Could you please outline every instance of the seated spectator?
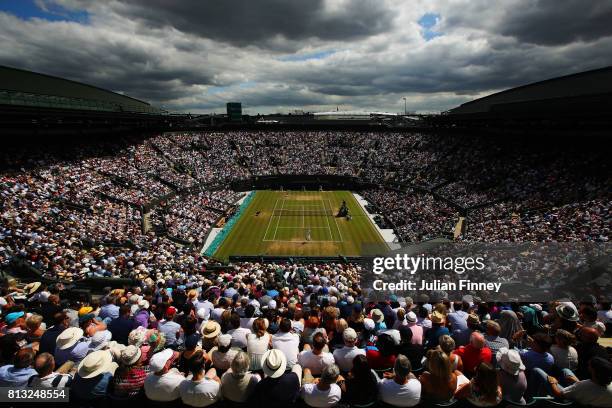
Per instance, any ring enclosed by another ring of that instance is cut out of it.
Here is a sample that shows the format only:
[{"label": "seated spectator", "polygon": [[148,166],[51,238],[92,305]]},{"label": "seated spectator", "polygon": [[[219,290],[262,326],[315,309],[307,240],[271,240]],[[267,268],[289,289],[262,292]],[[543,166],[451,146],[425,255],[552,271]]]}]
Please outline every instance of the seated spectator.
[{"label": "seated spectator", "polygon": [[[226,333],[232,335],[232,347],[236,347],[246,351],[247,345],[247,337],[251,330],[247,328],[241,327],[240,315],[236,312],[232,312],[229,321],[231,329]],[[202,308],[198,310],[200,311],[207,310]]]},{"label": "seated spectator", "polygon": [[340,375],[340,371],[337,365],[332,364],[323,368],[320,379],[315,383],[306,383],[302,386],[301,395],[307,406],[318,408],[328,408],[334,406],[340,401],[342,394],[341,388],[338,383],[344,383],[344,378]]},{"label": "seated spectator", "polygon": [[360,349],[356,346],[357,338],[357,334],[354,329],[349,327],[344,330],[342,334],[344,343],[344,347],[334,350],[333,355],[335,362],[342,372],[348,372],[352,369],[353,361],[357,355],[365,355],[366,353],[365,349]]},{"label": "seated spectator", "polygon": [[285,355],[287,359],[287,368],[290,369],[297,363],[299,351],[300,339],[298,334],[291,332],[292,328],[291,321],[284,317],[279,324],[279,331],[272,336],[272,348],[281,350]]},{"label": "seated spectator", "polygon": [[134,345],[129,345],[120,352],[118,369],[115,371],[112,383],[113,387],[111,393],[116,398],[132,398],[137,396],[143,388],[145,380],[150,373],[149,365],[142,365],[142,353],[140,349]]},{"label": "seated spectator", "polygon": [[550,374],[554,363],[554,357],[547,351],[550,347],[550,340],[547,334],[541,333],[537,333],[532,337],[528,335],[528,348],[520,351],[521,358],[528,372],[535,368],[539,368]]},{"label": "seated spectator", "polygon": [[186,379],[176,368],[171,366],[178,357],[179,353],[168,348],[153,355],[150,360],[150,370],[153,374],[148,376],[145,380],[144,385],[145,394],[148,399],[154,401],[166,402],[175,401],[180,398],[179,386]]},{"label": "seated spectator", "polygon": [[439,340],[439,346],[442,351],[448,356],[453,371],[457,370],[457,371],[463,372],[463,363],[461,357],[454,353],[456,348],[455,343],[452,337],[447,335],[442,335]]},{"label": "seated spectator", "polygon": [[286,357],[281,351],[273,349],[266,352],[262,359],[262,369],[265,376],[256,386],[252,397],[249,404],[259,408],[284,408],[293,404],[298,396],[300,389],[300,383],[302,372],[299,364],[294,365],[291,371],[286,371]]},{"label": "seated spectator", "polygon": [[30,377],[38,373],[32,368],[32,364],[34,361],[35,352],[29,348],[25,348],[20,350],[16,353],[12,364],[4,365],[0,367],[0,387],[20,388],[24,388],[28,385],[28,381]]},{"label": "seated spectator", "polygon": [[80,363],[85,357],[90,350],[89,347],[91,340],[83,337],[83,330],[76,327],[69,327],[61,332],[56,339],[56,348],[54,354],[56,365],[60,366],[64,364],[65,362],[70,361],[76,364]]},{"label": "seated spectator", "polygon": [[55,372],[55,361],[53,356],[49,353],[41,353],[36,358],[34,365],[37,375],[30,377],[28,384],[30,387],[39,388],[59,388],[70,387],[73,379],[73,375]]},{"label": "seated spectator", "polygon": [[578,354],[576,350],[573,346],[576,342],[576,337],[571,333],[562,329],[558,329],[555,334],[554,340],[555,342],[550,348],[550,353],[554,359],[554,365],[559,369],[568,369],[574,371],[578,368]]},{"label": "seated spectator", "polygon": [[219,334],[221,333],[221,328],[220,324],[212,320],[210,320],[201,326],[200,331],[202,335],[202,348],[206,351],[210,351],[217,343]]},{"label": "seated spectator", "polygon": [[335,363],[334,357],[331,353],[324,351],[327,345],[327,341],[324,334],[318,331],[313,337],[312,345],[312,349],[307,345],[304,346],[304,350],[298,355],[298,362],[302,369],[308,369],[313,376],[319,376],[323,370],[324,367]]},{"label": "seated spectator", "polygon": [[605,359],[609,358],[606,349],[598,343],[599,337],[599,332],[593,328],[581,328],[577,333],[579,343],[575,346],[578,354],[578,368],[575,374],[581,379],[586,379],[590,378],[591,372],[589,364],[588,364],[591,359],[595,357],[600,357]]},{"label": "seated spectator", "polygon": [[[206,362],[204,350],[198,350],[195,354],[191,362],[190,370],[193,375],[191,379],[185,380],[179,385],[179,391],[180,397],[183,403],[188,406],[199,407],[205,407],[213,404],[221,397],[220,388],[221,380],[217,377],[215,368],[212,368],[205,372],[205,368]],[[227,343],[231,342],[231,335],[230,338]]]},{"label": "seated spectator", "polygon": [[470,342],[468,345],[459,347],[455,352],[461,359],[463,363],[464,371],[466,375],[473,374],[478,366],[483,362],[486,363],[490,363],[492,359],[491,349],[485,346],[485,340],[483,334],[474,331],[470,337]]},{"label": "seated spectator", "polygon": [[257,375],[249,372],[250,363],[248,354],[243,351],[238,351],[231,364],[230,369],[223,374],[221,378],[221,389],[224,400],[240,403],[246,402],[250,397],[254,391],[257,384],[261,378]]},{"label": "seated spectator", "polygon": [[117,364],[113,362],[113,358],[110,351],[106,350],[95,351],[87,355],[78,365],[77,373],[71,386],[71,394],[75,396],[77,400],[84,401],[89,401],[104,398],[107,396],[109,385],[111,383]]},{"label": "seated spectator", "polygon": [[175,349],[183,343],[182,330],[181,325],[174,321],[177,311],[175,307],[171,306],[167,308],[165,314],[164,319],[160,320],[157,327],[160,332],[163,333],[166,339],[166,346],[170,348]]},{"label": "seated spectator", "polygon": [[471,333],[468,328],[467,319],[469,315],[467,311],[469,310],[469,304],[461,302],[454,302],[453,304],[454,312],[449,313],[447,316],[447,325],[451,331],[451,335],[458,346],[466,345],[469,341],[469,338]]},{"label": "seated spectator", "polygon": [[428,350],[434,348],[438,346],[438,341],[440,336],[445,335],[450,335],[449,329],[444,326],[445,322],[445,315],[436,310],[431,313],[431,319],[432,327],[426,332],[425,337],[425,346]]},{"label": "seated spectator", "polygon": [[481,407],[490,407],[498,405],[501,401],[502,397],[502,393],[497,374],[495,369],[489,362],[480,362],[476,368],[474,377],[470,381],[459,388],[455,394],[455,398],[460,399],[466,399],[473,405]]},{"label": "seated spectator", "polygon": [[401,354],[406,356],[410,360],[411,366],[413,370],[420,370],[422,367],[422,361],[425,354],[425,350],[422,345],[413,343],[412,340],[413,332],[409,326],[403,326],[399,328],[400,338],[400,343],[397,349],[397,354]]},{"label": "seated spectator", "polygon": [[525,367],[518,352],[512,349],[502,348],[496,354],[497,367],[499,368],[498,374],[501,388],[502,388],[503,398],[516,404],[525,404],[524,395],[527,389],[527,379],[525,373]]},{"label": "seated spectator", "polygon": [[509,348],[509,344],[508,340],[500,336],[501,330],[501,326],[496,321],[492,320],[488,320],[485,325],[486,328],[485,341],[486,346],[491,349],[492,355],[496,355],[499,350],[503,348]]},{"label": "seated spectator", "polygon": [[412,343],[418,345],[423,345],[423,327],[417,324],[417,316],[413,311],[409,311],[406,315],[405,320],[406,318],[407,326],[412,330]]},{"label": "seated spectator", "polygon": [[341,385],[342,390],[346,397],[348,403],[352,405],[360,405],[362,406],[370,404],[377,400],[378,392],[378,378],[376,374],[370,367],[365,355],[356,355],[353,360],[351,369],[346,379],[344,386]]},{"label": "seated spectator", "polygon": [[39,353],[54,353],[56,346],[56,340],[60,333],[64,330],[69,326],[69,317],[63,312],[58,312],[53,315],[53,325],[45,331],[42,335],[40,339],[39,348]]},{"label": "seated spectator", "polygon": [[223,334],[218,337],[218,346],[214,347],[210,350],[210,357],[214,368],[223,372],[229,369],[230,365],[233,360],[239,349],[231,348],[231,343],[232,337],[228,334]]},{"label": "seated spectator", "polygon": [[[574,401],[583,406],[604,407],[612,407],[612,363],[607,359],[599,357],[594,357],[589,362],[590,379],[580,381],[574,376],[565,376],[569,385],[563,387],[556,378],[548,376],[546,379],[548,383],[551,394],[558,398]],[[543,371],[538,374],[542,375]]]},{"label": "seated spectator", "polygon": [[420,402],[421,394],[421,383],[411,373],[411,369],[410,362],[407,357],[400,354],[395,360],[393,373],[385,373],[385,378],[379,380],[378,385],[380,400],[390,405],[397,407],[411,407],[416,405]]},{"label": "seated spectator", "polygon": [[202,349],[199,344],[201,337],[198,333],[186,336],[184,345],[186,349],[182,351],[179,358],[178,367],[179,371],[185,374],[189,373],[189,369],[191,361],[197,351]]},{"label": "seated spectator", "polygon": [[427,362],[426,371],[421,375],[419,379],[422,385],[422,389],[423,399],[434,402],[442,402],[449,401],[453,396],[457,389],[463,383],[468,381],[461,373],[453,368],[448,355],[441,350],[434,349],[427,352]]},{"label": "seated spectator", "polygon": [[128,345],[128,337],[131,331],[138,327],[138,323],[131,315],[131,307],[129,304],[125,304],[120,307],[119,312],[119,317],[111,321],[108,325],[108,329],[112,334],[112,339],[120,344],[124,345]]},{"label": "seated spectator", "polygon": [[27,338],[29,343],[38,343],[45,331],[41,326],[43,322],[43,316],[36,314],[32,314],[26,319],[25,323],[27,334]]},{"label": "seated spectator", "polygon": [[375,322],[375,326],[374,330],[377,332],[386,330],[387,328],[385,321],[385,317],[383,312],[379,309],[373,309],[371,312],[371,319]]},{"label": "seated spectator", "polygon": [[256,371],[261,369],[262,361],[263,356],[269,348],[271,341],[271,335],[266,330],[266,320],[262,318],[257,318],[253,323],[253,333],[247,334],[247,352],[251,361],[251,370]]},{"label": "seated spectator", "polygon": [[27,334],[25,320],[25,312],[21,311],[7,313],[4,319],[6,326],[1,329],[1,332],[6,335],[7,334],[15,334],[20,333]]},{"label": "seated spectator", "polygon": [[378,336],[375,346],[368,346],[366,349],[366,356],[371,367],[376,370],[387,369],[394,367],[396,356],[396,346],[394,340],[390,335],[385,333]]}]

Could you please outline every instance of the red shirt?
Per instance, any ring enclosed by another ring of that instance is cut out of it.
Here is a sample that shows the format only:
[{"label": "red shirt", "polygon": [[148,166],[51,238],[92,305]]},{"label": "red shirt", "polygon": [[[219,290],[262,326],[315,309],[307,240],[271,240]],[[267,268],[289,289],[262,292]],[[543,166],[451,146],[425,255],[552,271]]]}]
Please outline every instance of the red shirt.
[{"label": "red shirt", "polygon": [[490,363],[492,358],[492,353],[490,348],[486,347],[479,349],[474,348],[471,344],[467,344],[469,345],[459,347],[454,353],[460,356],[463,362],[464,372],[469,373],[473,373],[478,365],[482,362]]},{"label": "red shirt", "polygon": [[394,355],[385,356],[380,353],[377,349],[368,347],[366,351],[366,357],[371,368],[374,369],[385,369],[392,368],[395,362],[396,356]]}]

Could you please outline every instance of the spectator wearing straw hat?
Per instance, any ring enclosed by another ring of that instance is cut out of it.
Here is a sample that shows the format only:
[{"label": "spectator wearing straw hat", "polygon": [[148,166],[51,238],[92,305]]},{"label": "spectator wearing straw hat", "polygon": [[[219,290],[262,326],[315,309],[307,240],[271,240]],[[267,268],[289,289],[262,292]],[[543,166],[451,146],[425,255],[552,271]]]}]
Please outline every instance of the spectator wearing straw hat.
[{"label": "spectator wearing straw hat", "polygon": [[54,354],[56,361],[56,365],[60,366],[70,360],[76,364],[83,360],[89,351],[89,346],[92,340],[83,337],[83,330],[77,327],[69,327],[59,334],[56,340],[56,348]]},{"label": "spectator wearing straw hat", "polygon": [[113,362],[111,352],[107,350],[101,350],[92,352],[88,355],[79,363],[76,375],[71,387],[71,391],[78,400],[84,401],[93,400],[106,397],[109,385],[117,368],[117,364]]},{"label": "spectator wearing straw hat", "polygon": [[200,331],[202,335],[202,348],[207,351],[209,351],[216,345],[218,341],[218,337],[221,332],[220,324],[212,320],[210,320],[201,326]]},{"label": "spectator wearing straw hat", "polygon": [[253,406],[261,408],[282,408],[292,405],[299,395],[301,374],[301,368],[299,364],[294,365],[291,371],[286,371],[287,362],[284,353],[279,350],[272,349],[267,351],[264,355],[262,361],[262,370],[265,376],[257,385],[250,402]]},{"label": "spectator wearing straw hat", "polygon": [[145,380],[144,385],[145,394],[147,398],[153,401],[167,402],[174,401],[180,398],[179,386],[186,379],[176,368],[172,367],[173,364],[178,357],[179,353],[169,348],[160,352],[153,355],[150,360],[150,369],[153,374],[149,375]]},{"label": "spectator wearing straw hat", "polygon": [[437,310],[434,310],[431,314],[431,321],[432,325],[431,329],[427,330],[425,337],[425,348],[430,349],[437,347],[440,336],[445,335],[450,335],[449,329],[444,326],[445,322],[445,314]]}]

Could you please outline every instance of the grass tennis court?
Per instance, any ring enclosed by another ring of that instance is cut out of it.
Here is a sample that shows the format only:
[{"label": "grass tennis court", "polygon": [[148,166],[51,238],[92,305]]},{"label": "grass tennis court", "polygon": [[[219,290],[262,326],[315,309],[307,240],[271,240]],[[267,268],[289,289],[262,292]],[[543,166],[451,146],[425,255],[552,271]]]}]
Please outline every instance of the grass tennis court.
[{"label": "grass tennis court", "polygon": [[[314,256],[360,256],[362,244],[371,244],[384,245],[383,239],[367,215],[349,191],[257,191],[252,201],[214,255],[218,259],[226,259],[230,256],[249,255]],[[335,216],[344,200],[352,216],[351,220]]]}]

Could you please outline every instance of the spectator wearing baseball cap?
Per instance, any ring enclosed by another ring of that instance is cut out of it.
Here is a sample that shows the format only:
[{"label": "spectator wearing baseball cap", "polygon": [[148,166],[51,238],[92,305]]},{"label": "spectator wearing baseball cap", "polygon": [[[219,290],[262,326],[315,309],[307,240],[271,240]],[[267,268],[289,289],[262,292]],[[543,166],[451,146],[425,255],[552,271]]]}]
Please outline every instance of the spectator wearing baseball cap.
[{"label": "spectator wearing baseball cap", "polygon": [[366,353],[365,349],[361,349],[356,346],[358,338],[356,331],[352,328],[349,327],[344,330],[342,334],[344,343],[344,347],[334,350],[333,357],[341,372],[347,373],[352,369],[354,358],[358,355],[365,355]]},{"label": "spectator wearing baseball cap", "polygon": [[159,321],[158,330],[165,335],[166,341],[166,346],[170,348],[175,349],[183,342],[181,325],[174,321],[177,311],[175,307],[171,306],[167,308],[163,319]]},{"label": "spectator wearing baseball cap", "polygon": [[177,369],[171,366],[178,357],[180,353],[168,348],[153,355],[150,360],[150,369],[153,374],[148,376],[145,380],[144,385],[145,394],[147,398],[153,401],[168,402],[180,399],[179,385],[186,379]]}]

